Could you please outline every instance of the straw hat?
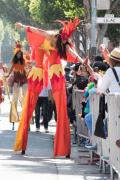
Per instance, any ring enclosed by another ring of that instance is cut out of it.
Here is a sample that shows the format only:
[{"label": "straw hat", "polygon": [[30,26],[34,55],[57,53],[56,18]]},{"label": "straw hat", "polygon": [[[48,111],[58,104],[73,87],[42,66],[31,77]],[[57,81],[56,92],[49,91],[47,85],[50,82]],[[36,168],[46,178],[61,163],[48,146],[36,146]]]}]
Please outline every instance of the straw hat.
[{"label": "straw hat", "polygon": [[118,61],[120,61],[120,48],[114,48],[111,52],[109,56],[111,59]]}]

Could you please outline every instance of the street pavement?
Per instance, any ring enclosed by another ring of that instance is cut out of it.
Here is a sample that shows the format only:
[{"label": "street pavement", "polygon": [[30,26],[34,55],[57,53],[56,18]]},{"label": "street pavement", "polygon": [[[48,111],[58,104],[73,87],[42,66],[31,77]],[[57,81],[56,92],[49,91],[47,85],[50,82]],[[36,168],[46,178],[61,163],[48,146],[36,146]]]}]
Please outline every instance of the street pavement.
[{"label": "street pavement", "polygon": [[[55,123],[54,119],[50,122],[49,127],[49,133],[45,133],[42,125],[40,129],[40,133],[35,131],[35,124],[31,124],[30,127],[28,146],[26,152],[24,156],[17,152],[17,153],[13,151],[13,147],[15,139],[16,131],[18,127],[18,122],[15,126],[15,131],[11,130],[13,125],[9,122],[9,112],[10,104],[6,96],[5,101],[1,106],[0,121],[0,179],[7,179],[16,180],[29,179],[40,180],[38,179],[45,180],[47,179],[52,180],[68,180],[66,179],[73,180],[106,180],[110,179],[109,174],[100,174],[99,169],[97,165],[88,165],[87,163],[90,158],[88,152],[84,154],[86,152],[81,152],[83,149],[72,143],[72,149],[71,158],[69,159],[62,157],[54,159],[53,156],[53,140],[55,132]],[[89,159],[83,158],[82,160],[81,156],[85,156]],[[19,106],[18,110],[21,111],[21,107]]]}]

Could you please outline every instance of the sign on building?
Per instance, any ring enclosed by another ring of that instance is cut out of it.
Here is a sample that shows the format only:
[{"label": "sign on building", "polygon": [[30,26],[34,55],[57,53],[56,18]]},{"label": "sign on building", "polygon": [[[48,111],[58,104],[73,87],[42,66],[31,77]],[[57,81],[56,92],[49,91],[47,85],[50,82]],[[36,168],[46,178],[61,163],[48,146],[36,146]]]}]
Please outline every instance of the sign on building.
[{"label": "sign on building", "polygon": [[100,24],[120,24],[120,17],[114,17],[116,18],[112,17],[97,17],[97,23]]},{"label": "sign on building", "polygon": [[110,0],[97,0],[97,10],[106,10],[110,9]]}]

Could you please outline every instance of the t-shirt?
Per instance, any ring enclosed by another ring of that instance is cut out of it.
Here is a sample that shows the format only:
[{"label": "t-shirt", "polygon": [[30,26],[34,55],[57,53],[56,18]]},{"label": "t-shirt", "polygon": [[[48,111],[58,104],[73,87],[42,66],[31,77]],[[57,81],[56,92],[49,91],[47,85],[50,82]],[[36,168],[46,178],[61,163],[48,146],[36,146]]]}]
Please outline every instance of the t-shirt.
[{"label": "t-shirt", "polygon": [[[98,89],[97,87],[97,92],[104,93],[105,93],[108,88],[111,93],[120,93],[120,86],[119,86],[117,81],[116,80],[115,76],[111,68],[109,68],[104,75],[102,79],[102,82],[100,86],[99,87]],[[120,67],[114,67],[119,78],[120,81]]]}]

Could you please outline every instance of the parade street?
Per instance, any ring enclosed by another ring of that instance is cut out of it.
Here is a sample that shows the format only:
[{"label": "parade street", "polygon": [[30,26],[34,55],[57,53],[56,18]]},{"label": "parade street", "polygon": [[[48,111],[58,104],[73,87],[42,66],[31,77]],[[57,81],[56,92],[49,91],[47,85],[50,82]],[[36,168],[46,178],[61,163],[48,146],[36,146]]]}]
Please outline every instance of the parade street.
[{"label": "parade street", "polygon": [[[18,124],[15,125],[15,131],[12,131],[12,126],[9,122],[9,102],[7,96],[5,102],[1,104],[0,127],[0,178],[5,179],[19,180],[27,178],[28,179],[38,179],[47,180],[45,179],[54,180],[62,180],[66,179],[73,180],[105,180],[109,179],[109,176],[105,174],[100,174],[99,169],[97,165],[87,165],[87,159],[80,159],[83,153],[79,152],[81,148],[76,145],[72,145],[72,153],[70,159],[63,158],[59,158],[53,159],[53,139],[55,131],[55,122],[53,119],[50,123],[49,128],[49,134],[45,133],[43,128],[41,125],[41,132],[35,132],[35,126],[33,123],[31,126],[28,145],[26,153],[24,156],[17,152],[17,153],[13,151],[13,146],[16,132]],[[88,156],[88,152],[86,155]]]}]

